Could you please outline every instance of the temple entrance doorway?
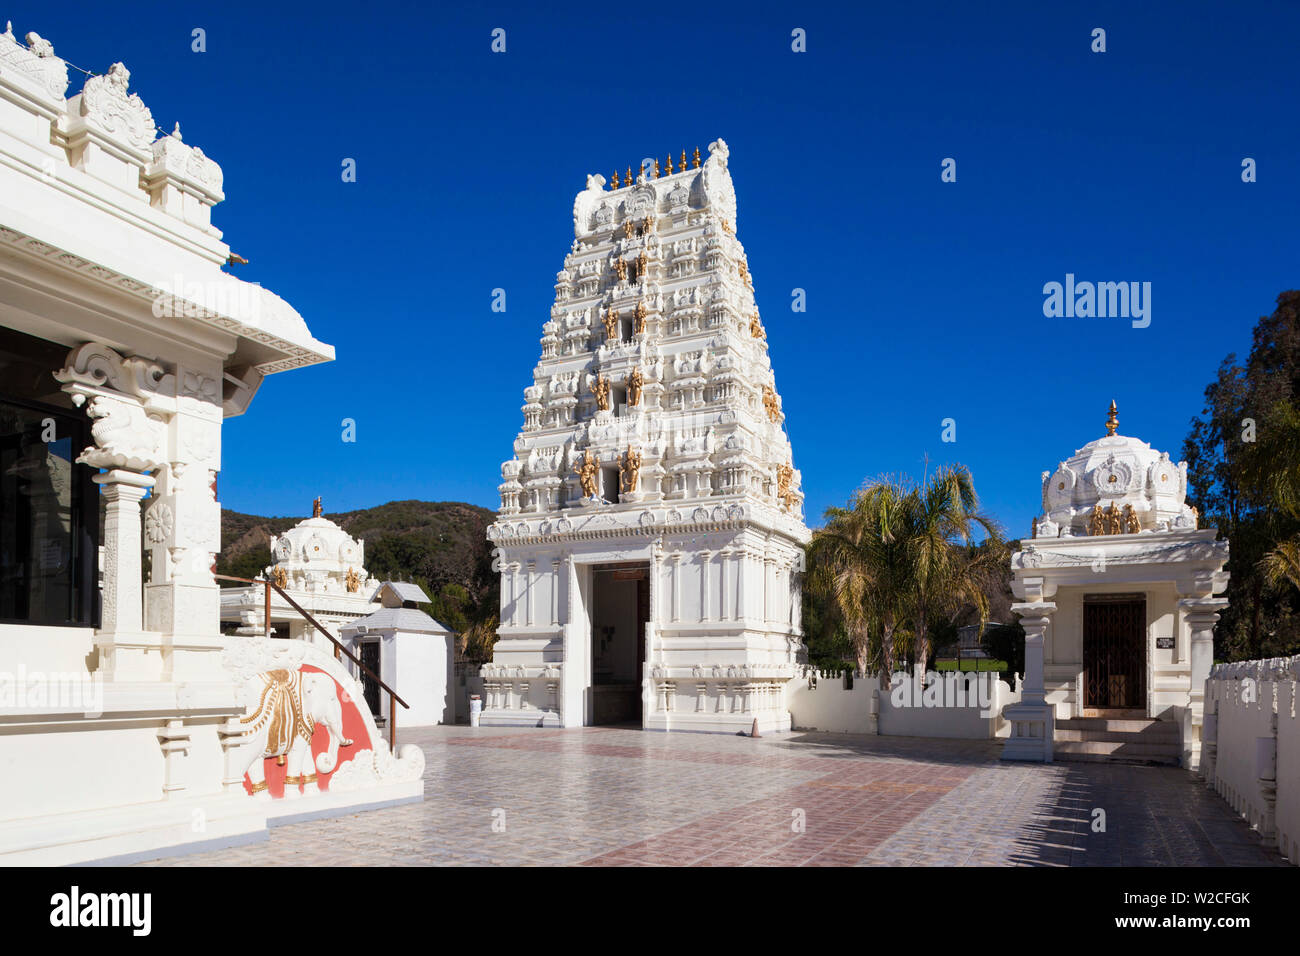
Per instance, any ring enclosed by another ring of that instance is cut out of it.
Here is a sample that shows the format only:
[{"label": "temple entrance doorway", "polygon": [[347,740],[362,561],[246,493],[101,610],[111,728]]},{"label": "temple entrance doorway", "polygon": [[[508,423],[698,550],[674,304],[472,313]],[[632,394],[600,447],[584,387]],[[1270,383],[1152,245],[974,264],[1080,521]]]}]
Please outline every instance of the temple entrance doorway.
[{"label": "temple entrance doorway", "polygon": [[1084,716],[1146,717],[1146,601],[1142,594],[1118,594],[1114,595],[1086,595],[1084,599],[1083,646]]},{"label": "temple entrance doorway", "polygon": [[595,566],[592,571],[591,657],[592,663],[592,702],[591,723],[597,725],[642,723],[641,687],[645,654],[645,628],[649,613],[649,584],[648,563]]}]

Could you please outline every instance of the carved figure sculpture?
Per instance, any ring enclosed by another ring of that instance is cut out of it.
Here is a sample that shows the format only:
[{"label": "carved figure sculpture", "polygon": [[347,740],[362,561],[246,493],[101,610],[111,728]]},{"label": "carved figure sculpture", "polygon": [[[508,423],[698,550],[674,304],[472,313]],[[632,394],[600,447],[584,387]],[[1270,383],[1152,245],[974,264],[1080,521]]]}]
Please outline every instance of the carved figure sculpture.
[{"label": "carved figure sculpture", "polygon": [[361,582],[358,574],[354,568],[349,567],[345,576],[345,582],[346,590],[350,593],[355,593],[359,590]]},{"label": "carved figure sculpture", "polygon": [[621,491],[626,492],[637,492],[639,477],[639,471],[642,461],[642,454],[630,445],[620,465]]},{"label": "carved figure sculpture", "polygon": [[643,334],[645,330],[645,322],[648,310],[643,300],[639,300],[636,307],[634,326],[634,334]]},{"label": "carved figure sculpture", "polygon": [[640,369],[636,367],[630,374],[627,381],[628,391],[628,405],[634,407],[640,404],[643,381],[643,375]]},{"label": "carved figure sculpture", "polygon": [[1141,532],[1141,527],[1140,520],[1137,513],[1131,504],[1124,504],[1123,517],[1124,529],[1126,533],[1135,534]]},{"label": "carved figure sculpture", "polygon": [[777,470],[777,497],[787,509],[793,508],[795,496],[791,488],[793,476],[793,467],[789,464],[781,464]]},{"label": "carved figure sculpture", "polygon": [[271,577],[272,583],[277,587],[284,589],[288,587],[288,583],[287,572],[285,568],[277,566],[272,570]]},{"label": "carved figure sculpture", "polygon": [[1089,516],[1088,533],[1091,536],[1101,535],[1106,533],[1106,520],[1102,506],[1097,503]]},{"label": "carved figure sculpture", "polygon": [[[254,797],[269,799],[263,760],[274,756],[286,765],[285,798],[299,797],[301,787],[309,794],[317,791],[317,773],[330,773],[337,767],[339,747],[352,747],[353,741],[343,736],[342,710],[333,679],[327,674],[279,669],[260,673],[246,684],[246,699],[257,702],[240,721],[245,739],[235,767],[249,775]],[[330,735],[327,750],[312,760],[311,739],[317,724],[323,724]]]},{"label": "carved figure sculpture", "polygon": [[597,485],[598,465],[590,449],[586,449],[582,459],[575,467],[574,471],[579,477],[584,497],[592,498],[597,496]]},{"label": "carved figure sculpture", "polygon": [[775,393],[771,386],[765,384],[763,387],[763,405],[769,420],[774,423],[778,421],[780,416],[778,401]]},{"label": "carved figure sculpture", "polygon": [[620,256],[615,262],[615,267],[618,280],[622,282],[627,280],[627,264]]},{"label": "carved figure sculpture", "polygon": [[615,341],[619,339],[619,312],[616,310],[606,310],[603,315],[602,320],[607,341]]},{"label": "carved figure sculpture", "polygon": [[604,377],[602,373],[598,372],[592,380],[591,390],[596,399],[599,410],[609,410],[610,406],[610,384],[608,379]]},{"label": "carved figure sculpture", "polygon": [[766,339],[765,331],[762,326],[758,312],[756,311],[750,315],[749,330],[752,337],[759,339]]}]

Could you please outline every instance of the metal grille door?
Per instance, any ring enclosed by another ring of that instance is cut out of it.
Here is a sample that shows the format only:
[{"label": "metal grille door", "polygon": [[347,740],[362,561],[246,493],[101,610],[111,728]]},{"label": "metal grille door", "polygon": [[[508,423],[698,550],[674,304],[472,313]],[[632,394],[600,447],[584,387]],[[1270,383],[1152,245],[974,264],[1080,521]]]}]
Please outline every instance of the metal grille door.
[{"label": "metal grille door", "polygon": [[1146,625],[1145,598],[1123,597],[1085,598],[1084,609],[1083,650],[1086,707],[1106,709],[1145,709],[1146,645],[1145,635]]}]

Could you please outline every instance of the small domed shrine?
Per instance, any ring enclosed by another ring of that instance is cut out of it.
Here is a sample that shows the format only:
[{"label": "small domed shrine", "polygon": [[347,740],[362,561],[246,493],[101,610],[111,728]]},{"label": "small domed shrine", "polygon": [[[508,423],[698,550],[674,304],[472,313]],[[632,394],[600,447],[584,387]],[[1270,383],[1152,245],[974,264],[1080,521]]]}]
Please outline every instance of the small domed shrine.
[{"label": "small domed shrine", "polygon": [[1086,444],[1051,472],[1042,472],[1042,515],[1034,520],[1031,539],[1012,556],[1014,606],[1026,633],[1025,672],[1021,701],[1003,710],[1013,727],[1002,756],[1024,760],[1131,758],[1173,763],[1195,770],[1199,763],[1204,686],[1213,657],[1213,627],[1226,600],[1218,596],[1227,586],[1228,543],[1213,529],[1199,529],[1197,511],[1186,503],[1186,462],[1175,463],[1143,441],[1118,434],[1118,409],[1112,401],[1104,436]]},{"label": "small domed shrine", "polygon": [[[313,501],[313,515],[282,534],[271,536],[272,563],[262,573],[283,590],[336,636],[341,627],[375,610],[371,600],[380,583],[364,569],[364,542],[354,538],[322,514],[321,497]],[[240,624],[235,633],[245,635],[264,633],[265,587],[257,585],[224,589],[221,593],[221,621]],[[273,591],[271,603],[271,624],[277,636],[307,639],[321,644],[332,652],[332,645]]]}]

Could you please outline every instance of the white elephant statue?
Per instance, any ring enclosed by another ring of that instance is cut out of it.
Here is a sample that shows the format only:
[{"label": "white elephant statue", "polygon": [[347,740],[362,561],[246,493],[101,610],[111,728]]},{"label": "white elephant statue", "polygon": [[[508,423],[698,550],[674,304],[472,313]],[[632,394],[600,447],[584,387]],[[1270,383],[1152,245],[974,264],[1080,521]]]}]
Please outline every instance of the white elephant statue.
[{"label": "white elephant statue", "polygon": [[[269,799],[263,759],[276,756],[281,764],[287,764],[284,797],[291,798],[318,793],[317,773],[330,773],[336,768],[339,748],[352,746],[353,741],[343,737],[342,708],[335,690],[334,680],[328,674],[280,669],[257,674],[246,684],[247,700],[258,702],[240,722],[246,741],[242,746],[237,767],[250,776],[254,798]],[[317,724],[324,724],[329,734],[329,747],[312,761],[311,740]]]}]

